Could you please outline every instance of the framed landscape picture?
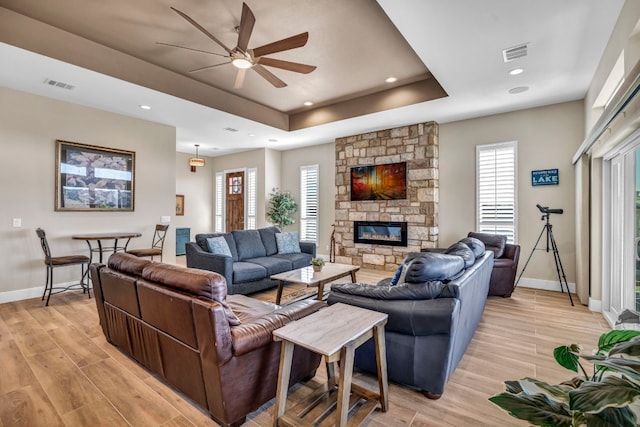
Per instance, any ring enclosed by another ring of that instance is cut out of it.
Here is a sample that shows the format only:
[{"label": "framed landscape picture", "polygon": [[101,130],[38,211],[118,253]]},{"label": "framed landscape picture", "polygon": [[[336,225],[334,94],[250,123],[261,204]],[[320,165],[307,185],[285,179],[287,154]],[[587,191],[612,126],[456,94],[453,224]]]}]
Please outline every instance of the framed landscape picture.
[{"label": "framed landscape picture", "polygon": [[56,140],[55,186],[55,211],[134,211],[134,184],[135,152],[95,146],[65,141]]}]

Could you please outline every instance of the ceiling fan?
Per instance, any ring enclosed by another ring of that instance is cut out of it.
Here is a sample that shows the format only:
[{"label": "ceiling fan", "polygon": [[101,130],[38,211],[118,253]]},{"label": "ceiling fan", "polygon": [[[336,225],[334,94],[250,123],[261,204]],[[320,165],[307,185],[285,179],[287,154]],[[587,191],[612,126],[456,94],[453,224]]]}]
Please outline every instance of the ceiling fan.
[{"label": "ceiling fan", "polygon": [[252,49],[247,49],[256,19],[254,15],[246,3],[243,3],[240,25],[236,28],[238,32],[237,46],[231,49],[224,44],[187,14],[173,7],[169,7],[176,13],[225,50],[228,54],[220,54],[172,44],[157,42],[160,44],[221,56],[229,59],[229,61],[200,68],[189,71],[191,73],[199,72],[230,63],[238,69],[233,88],[241,88],[244,80],[246,70],[251,69],[277,88],[287,87],[287,84],[271,72],[265,68],[265,66],[278,68],[294,72],[306,74],[311,72],[317,68],[310,65],[265,57],[268,55],[304,46],[308,40],[308,31]]}]

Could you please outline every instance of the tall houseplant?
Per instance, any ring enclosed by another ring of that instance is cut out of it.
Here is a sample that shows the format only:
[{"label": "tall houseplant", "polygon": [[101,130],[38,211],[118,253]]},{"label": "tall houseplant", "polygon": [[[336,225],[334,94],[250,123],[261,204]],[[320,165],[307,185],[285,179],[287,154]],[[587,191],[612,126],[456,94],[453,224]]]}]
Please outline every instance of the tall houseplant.
[{"label": "tall houseplant", "polygon": [[[560,346],[554,349],[554,358],[562,366],[580,374],[576,377],[557,385],[552,385],[530,378],[526,378],[516,381],[505,381],[506,391],[488,399],[508,412],[512,416],[538,426],[636,426],[639,419],[638,414],[640,399],[640,331],[626,330],[612,330],[600,336],[597,349],[592,356],[583,354],[581,345]],[[581,358],[593,362],[593,375],[588,375],[586,368],[579,362]]]},{"label": "tall houseplant", "polygon": [[269,195],[269,200],[268,209],[266,215],[270,222],[276,225],[281,229],[288,225],[292,224],[296,221],[290,216],[297,211],[297,204],[294,200],[292,195],[288,192],[283,192],[274,187]]}]

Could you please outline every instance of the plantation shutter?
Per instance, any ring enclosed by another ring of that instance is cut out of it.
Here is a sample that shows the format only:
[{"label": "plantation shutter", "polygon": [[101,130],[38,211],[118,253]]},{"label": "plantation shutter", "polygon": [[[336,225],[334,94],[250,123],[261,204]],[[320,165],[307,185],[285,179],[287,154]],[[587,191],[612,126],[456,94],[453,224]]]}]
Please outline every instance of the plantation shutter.
[{"label": "plantation shutter", "polygon": [[318,231],[319,183],[319,169],[318,165],[310,165],[308,166],[301,166],[300,170],[301,186],[300,240],[313,242],[317,243]]},{"label": "plantation shutter", "polygon": [[508,242],[514,243],[516,239],[516,141],[507,143],[480,145],[476,147],[477,197],[477,231],[489,233],[506,235]]},{"label": "plantation shutter", "polygon": [[257,168],[252,168],[247,170],[247,176],[246,183],[247,187],[246,192],[247,201],[246,214],[246,229],[257,229],[257,222],[256,218],[257,214]]},{"label": "plantation shutter", "polygon": [[215,217],[214,232],[223,232],[225,231],[223,227],[224,221],[223,213],[224,211],[224,191],[223,186],[224,174],[221,172],[217,172],[215,178]]}]

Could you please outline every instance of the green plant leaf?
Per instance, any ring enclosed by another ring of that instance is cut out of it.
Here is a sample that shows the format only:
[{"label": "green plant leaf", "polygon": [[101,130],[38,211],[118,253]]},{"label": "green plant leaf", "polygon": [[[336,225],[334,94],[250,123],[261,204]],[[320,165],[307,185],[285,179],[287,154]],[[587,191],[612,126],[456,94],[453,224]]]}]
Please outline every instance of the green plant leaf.
[{"label": "green plant leaf", "polygon": [[635,337],[629,341],[616,344],[609,352],[609,355],[620,354],[625,354],[636,357],[640,356],[640,337]]},{"label": "green plant leaf", "polygon": [[597,354],[605,354],[609,352],[615,345],[622,342],[626,342],[640,335],[640,331],[632,330],[612,330],[608,332],[601,335],[598,342],[598,349]]},{"label": "green plant leaf", "polygon": [[561,346],[554,349],[553,353],[554,357],[558,364],[559,364],[565,368],[573,371],[578,373],[578,363],[579,357],[574,350],[576,350],[575,344],[571,346]]},{"label": "green plant leaf", "polygon": [[580,388],[573,390],[569,392],[570,406],[571,410],[586,413],[598,413],[605,408],[612,407],[623,407],[627,405],[640,395],[640,388],[628,380],[614,376],[608,376],[600,382],[593,382],[589,381],[582,384]]},{"label": "green plant leaf", "polygon": [[551,385],[533,378],[525,378],[518,381],[524,393],[532,396],[538,394],[543,394],[553,401],[560,402],[569,403],[569,392],[575,388],[565,385]]},{"label": "green plant leaf", "polygon": [[596,362],[598,366],[606,367],[611,370],[625,375],[630,379],[634,381],[640,381],[640,361],[631,359],[627,359],[619,357],[612,357],[602,361]]},{"label": "green plant leaf", "polygon": [[606,408],[600,412],[595,414],[585,414],[584,418],[588,427],[609,427],[613,426],[618,427],[633,427],[637,426],[636,418],[632,410],[626,406],[621,408]]},{"label": "green plant leaf", "polygon": [[505,381],[506,391],[509,393],[517,394],[523,392],[523,390],[521,386],[519,381]]},{"label": "green plant leaf", "polygon": [[505,410],[512,416],[519,419],[525,420],[537,426],[571,427],[572,423],[572,418],[567,405],[553,401],[543,394],[539,394],[531,396],[522,394],[515,395],[510,393],[502,393],[489,398],[490,401]]}]

